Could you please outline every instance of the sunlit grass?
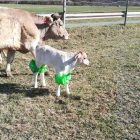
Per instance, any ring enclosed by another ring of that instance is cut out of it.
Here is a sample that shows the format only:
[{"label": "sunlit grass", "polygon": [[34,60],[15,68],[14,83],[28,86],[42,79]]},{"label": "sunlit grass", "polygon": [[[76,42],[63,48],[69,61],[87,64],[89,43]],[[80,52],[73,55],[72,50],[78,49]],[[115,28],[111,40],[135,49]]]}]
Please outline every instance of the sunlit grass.
[{"label": "sunlit grass", "polygon": [[[64,86],[61,86],[61,95],[59,98],[55,96],[56,85],[54,79],[55,73],[53,69],[48,69],[52,72],[52,76],[46,76],[45,78],[47,87],[43,90],[40,86],[40,80],[38,80],[39,88],[37,89],[33,89],[33,75],[28,66],[32,57],[30,53],[26,54],[17,53],[11,67],[14,77],[10,78],[5,77],[5,71],[6,58],[4,58],[4,64],[0,70],[0,127],[1,139],[101,139],[139,139],[139,113],[140,69],[139,59],[140,55],[140,41],[139,43],[140,35],[140,24],[135,25],[128,25],[125,27],[117,25],[98,27],[87,27],[67,29],[71,35],[69,40],[61,41],[49,40],[45,43],[64,51],[84,50],[87,53],[90,64],[88,67],[82,66],[77,67],[72,73],[72,79],[70,82],[70,87],[71,95],[67,95],[65,92]],[[23,57],[29,58],[24,60]]]}]

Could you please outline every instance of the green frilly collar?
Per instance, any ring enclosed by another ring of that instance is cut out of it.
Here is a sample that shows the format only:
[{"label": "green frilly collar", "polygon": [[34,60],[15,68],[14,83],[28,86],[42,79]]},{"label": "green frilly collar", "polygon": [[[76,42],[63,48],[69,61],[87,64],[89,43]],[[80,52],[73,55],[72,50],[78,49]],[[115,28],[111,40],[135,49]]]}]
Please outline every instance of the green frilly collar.
[{"label": "green frilly collar", "polygon": [[29,65],[30,68],[33,73],[38,73],[36,72],[43,73],[46,71],[47,66],[42,66],[39,68],[36,66],[35,61],[36,60],[31,60],[30,64]]},{"label": "green frilly collar", "polygon": [[[61,75],[55,75],[55,81],[57,84],[66,85],[66,82],[70,80],[71,80],[71,74],[69,73],[70,74],[59,76]],[[47,66],[41,66],[39,69],[36,65],[35,60],[31,60],[31,63],[30,61],[29,66],[32,72],[35,73],[39,72],[40,73],[44,73],[46,70]]]}]

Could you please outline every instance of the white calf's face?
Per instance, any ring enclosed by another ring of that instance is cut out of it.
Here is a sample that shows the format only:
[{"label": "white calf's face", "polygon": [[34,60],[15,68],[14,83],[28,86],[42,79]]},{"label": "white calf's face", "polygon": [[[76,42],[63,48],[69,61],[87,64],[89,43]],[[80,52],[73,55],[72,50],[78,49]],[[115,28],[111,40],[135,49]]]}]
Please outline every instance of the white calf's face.
[{"label": "white calf's face", "polygon": [[89,61],[85,52],[81,51],[80,51],[76,57],[76,58],[80,64],[89,65]]}]

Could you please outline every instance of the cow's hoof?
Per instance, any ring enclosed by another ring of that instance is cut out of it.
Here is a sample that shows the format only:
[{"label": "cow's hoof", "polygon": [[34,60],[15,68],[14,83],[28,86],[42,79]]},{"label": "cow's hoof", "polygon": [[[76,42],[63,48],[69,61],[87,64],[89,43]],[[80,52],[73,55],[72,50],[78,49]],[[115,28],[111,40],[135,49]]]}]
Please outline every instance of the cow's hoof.
[{"label": "cow's hoof", "polygon": [[13,75],[11,74],[7,74],[7,77],[13,77]]},{"label": "cow's hoof", "polygon": [[13,77],[12,73],[10,71],[8,74],[7,72],[7,77]]},{"label": "cow's hoof", "polygon": [[41,86],[42,89],[46,89],[46,86]]}]

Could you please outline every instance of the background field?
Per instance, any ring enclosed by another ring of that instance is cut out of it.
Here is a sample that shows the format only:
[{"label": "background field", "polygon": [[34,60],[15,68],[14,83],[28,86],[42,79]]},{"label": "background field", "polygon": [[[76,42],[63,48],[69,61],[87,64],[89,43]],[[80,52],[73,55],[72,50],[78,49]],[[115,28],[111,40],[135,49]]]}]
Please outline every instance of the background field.
[{"label": "background field", "polygon": [[[60,5],[37,5],[21,4],[0,4],[0,6],[7,7],[15,8],[20,9],[21,9],[31,12],[43,13],[46,12],[44,13],[48,12],[46,13],[55,12],[63,12],[63,4],[62,6]],[[127,7],[104,7],[88,6],[67,6],[67,12],[96,12],[111,11],[125,11],[125,8]],[[140,7],[129,7],[129,9],[127,10],[132,11],[140,11]]]},{"label": "background field", "polygon": [[[3,57],[3,65],[0,69],[0,140],[21,140],[30,139],[43,140],[50,139],[54,140],[56,139],[85,140],[90,139],[108,140],[117,139],[138,140],[140,136],[140,58],[140,24],[133,24],[125,27],[117,25],[100,27],[87,27],[67,29],[71,35],[69,40],[61,41],[49,40],[45,43],[59,49],[66,51],[83,50],[87,53],[90,63],[90,65],[86,67],[80,66],[75,69],[72,74],[72,81],[70,81],[70,86],[71,96],[66,94],[63,86],[61,86],[61,95],[59,98],[55,96],[55,91],[56,85],[54,81],[54,70],[50,67],[51,76],[45,76],[47,86],[45,89],[40,87],[40,78],[38,77],[39,89],[33,89],[33,75],[29,68],[29,63],[32,58],[31,54],[29,53],[25,55],[17,52],[13,63],[12,64],[12,72],[14,77],[7,78],[5,74],[6,58]],[[41,11],[40,6],[30,5],[29,9],[26,5],[26,9],[31,10],[34,6],[34,12],[38,12],[37,9]],[[49,7],[53,10],[59,11],[55,8]],[[46,5],[44,10],[48,9]],[[136,11],[140,10],[138,7]],[[56,12],[50,10],[49,12]],[[14,5],[8,5],[12,7]]]},{"label": "background field", "polygon": [[[31,5],[27,4],[29,5],[19,4],[0,4],[0,6],[5,7],[15,8],[24,10],[35,13],[48,13],[59,12],[63,12],[63,6],[59,5]],[[72,12],[104,12],[121,11],[125,11],[126,9],[126,7],[101,7],[85,6],[67,6],[67,10],[66,8],[67,13]],[[120,18],[116,18],[110,19],[112,18],[106,19],[100,19],[84,20],[78,20],[66,21],[66,23],[86,23],[91,22],[89,23],[96,22],[102,22],[119,21],[124,21],[124,17]],[[136,12],[140,11],[140,7],[128,7],[128,11],[138,11]],[[138,18],[128,18],[126,19],[130,21],[135,20],[140,20],[140,17],[136,17]]]},{"label": "background field", "polygon": [[[90,63],[90,65],[86,67],[80,66],[75,69],[72,74],[72,81],[70,81],[71,96],[66,94],[63,85],[61,92],[61,97],[57,98],[55,95],[55,91],[56,85],[54,81],[54,70],[50,69],[53,75],[45,77],[47,85],[46,89],[39,88],[37,89],[33,89],[33,75],[28,66],[32,57],[29,53],[25,55],[17,53],[14,61],[12,65],[12,72],[15,77],[9,78],[5,77],[5,66],[6,62],[4,58],[4,64],[0,71],[0,124],[0,139],[4,140],[15,139],[53,139],[113,139],[129,139],[138,140],[140,136],[140,114],[139,105],[140,95],[139,97],[140,89],[140,40],[140,25],[130,25],[125,28],[123,26],[89,27],[68,29],[68,31],[71,35],[69,40],[65,41],[58,41],[48,40],[46,43],[54,47],[65,51],[82,50],[87,52]],[[40,77],[38,80],[40,86]]]}]

